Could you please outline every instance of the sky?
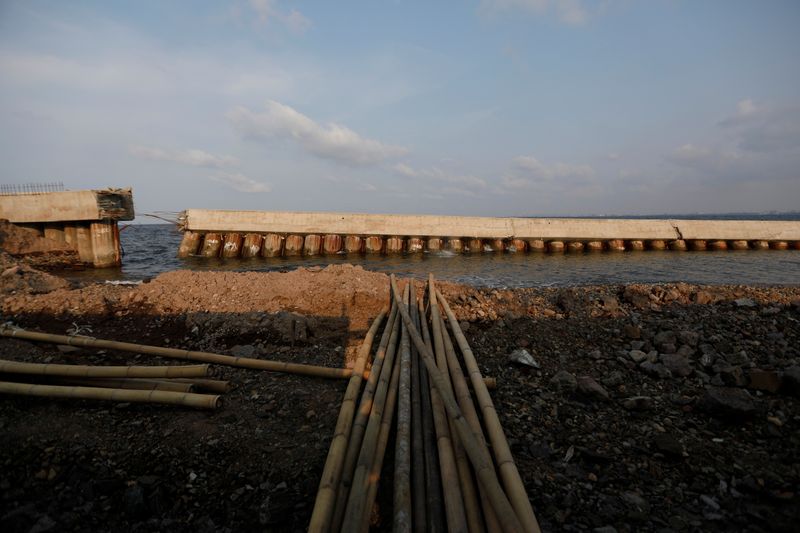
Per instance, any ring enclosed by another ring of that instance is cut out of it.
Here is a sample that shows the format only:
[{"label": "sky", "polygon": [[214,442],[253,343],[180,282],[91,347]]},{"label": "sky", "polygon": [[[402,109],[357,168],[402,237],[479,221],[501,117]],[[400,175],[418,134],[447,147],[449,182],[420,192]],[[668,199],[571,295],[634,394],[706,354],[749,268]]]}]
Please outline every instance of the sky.
[{"label": "sky", "polygon": [[63,182],[68,189],[133,187],[136,213],[173,213],[189,208],[515,216],[797,211],[800,197],[800,5],[797,0],[530,0],[313,2],[284,0],[0,2],[0,184]]}]

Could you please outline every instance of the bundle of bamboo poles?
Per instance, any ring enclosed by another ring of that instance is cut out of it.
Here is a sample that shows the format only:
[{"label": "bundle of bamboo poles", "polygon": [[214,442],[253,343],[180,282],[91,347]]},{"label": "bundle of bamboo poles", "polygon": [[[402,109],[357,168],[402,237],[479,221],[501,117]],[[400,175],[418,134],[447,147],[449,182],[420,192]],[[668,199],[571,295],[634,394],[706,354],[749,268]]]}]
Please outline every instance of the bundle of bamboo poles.
[{"label": "bundle of bamboo poles", "polygon": [[392,305],[366,381],[361,371],[368,365],[373,341],[384,316],[377,317],[362,345],[342,404],[308,528],[313,533],[368,531],[387,451],[393,456],[393,484],[381,502],[391,502],[393,531],[529,532],[540,530],[477,361],[449,305],[436,289],[432,274],[420,299],[411,280],[402,294],[393,275],[391,279]]},{"label": "bundle of bamboo poles", "polygon": [[155,366],[97,366],[62,364],[45,364],[0,360],[0,394],[61,398],[166,404],[208,409],[213,409],[221,406],[221,397],[217,394],[206,394],[206,392],[219,393],[229,390],[229,382],[209,379],[209,365]]}]

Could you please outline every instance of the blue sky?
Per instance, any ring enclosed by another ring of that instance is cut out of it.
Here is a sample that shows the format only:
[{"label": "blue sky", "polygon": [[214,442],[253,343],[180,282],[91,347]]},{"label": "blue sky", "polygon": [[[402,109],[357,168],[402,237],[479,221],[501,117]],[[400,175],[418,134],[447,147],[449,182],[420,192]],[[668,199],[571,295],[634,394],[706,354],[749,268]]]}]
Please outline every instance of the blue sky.
[{"label": "blue sky", "polygon": [[133,186],[137,212],[178,211],[188,207],[500,215],[627,214],[797,210],[800,195],[800,1],[603,0],[484,0],[469,2],[309,2],[281,0],[236,0],[209,2],[16,2],[0,1],[0,183],[63,181],[69,189]]}]

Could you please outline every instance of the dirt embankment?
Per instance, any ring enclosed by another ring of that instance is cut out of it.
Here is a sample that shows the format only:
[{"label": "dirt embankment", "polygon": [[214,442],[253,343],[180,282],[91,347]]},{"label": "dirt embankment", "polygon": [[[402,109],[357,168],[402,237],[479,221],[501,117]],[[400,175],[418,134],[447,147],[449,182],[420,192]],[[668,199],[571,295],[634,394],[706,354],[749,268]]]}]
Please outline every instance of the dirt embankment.
[{"label": "dirt embankment", "polygon": [[[800,512],[800,287],[701,287],[682,284],[610,286],[563,289],[488,290],[443,283],[441,289],[459,317],[484,373],[499,379],[493,398],[539,521],[545,531],[794,531]],[[93,529],[202,531],[247,530],[305,531],[345,383],[220,367],[220,376],[237,384],[222,410],[205,414],[172,407],[0,398],[0,526],[7,531]],[[388,277],[353,266],[332,267],[273,274],[172,272],[136,287],[94,285],[39,294],[20,288],[4,293],[2,314],[22,326],[61,333],[74,324],[88,327],[98,337],[332,366],[346,365],[367,325],[388,298]],[[105,364],[158,362],[130,354],[83,351],[63,354],[54,347],[0,338],[0,357],[20,360]],[[389,530],[391,498],[383,498],[375,515],[377,531]],[[539,368],[511,363],[511,354],[524,348]]]},{"label": "dirt embankment", "polygon": [[21,227],[13,224],[4,219],[0,219],[0,250],[22,260],[27,264],[41,268],[57,268],[79,264],[80,260],[77,250],[71,245],[41,236],[31,229]]}]

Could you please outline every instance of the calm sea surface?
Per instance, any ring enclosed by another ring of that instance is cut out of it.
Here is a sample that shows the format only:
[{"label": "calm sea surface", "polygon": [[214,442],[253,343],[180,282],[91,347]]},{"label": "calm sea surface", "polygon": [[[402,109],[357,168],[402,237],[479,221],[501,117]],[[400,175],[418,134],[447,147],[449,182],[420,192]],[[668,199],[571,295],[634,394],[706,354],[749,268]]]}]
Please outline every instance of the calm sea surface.
[{"label": "calm sea surface", "polygon": [[767,284],[800,285],[800,251],[652,252],[581,254],[453,254],[448,252],[390,256],[342,255],[331,257],[220,260],[195,257],[184,259],[175,257],[182,236],[173,225],[129,225],[120,233],[125,255],[122,268],[68,272],[67,278],[88,280],[124,280],[133,281],[151,278],[163,272],[179,269],[246,271],[277,271],[312,266],[347,263],[362,265],[366,269],[423,278],[431,271],[437,278],[483,286],[500,287],[523,287],[682,281],[701,284]]}]

